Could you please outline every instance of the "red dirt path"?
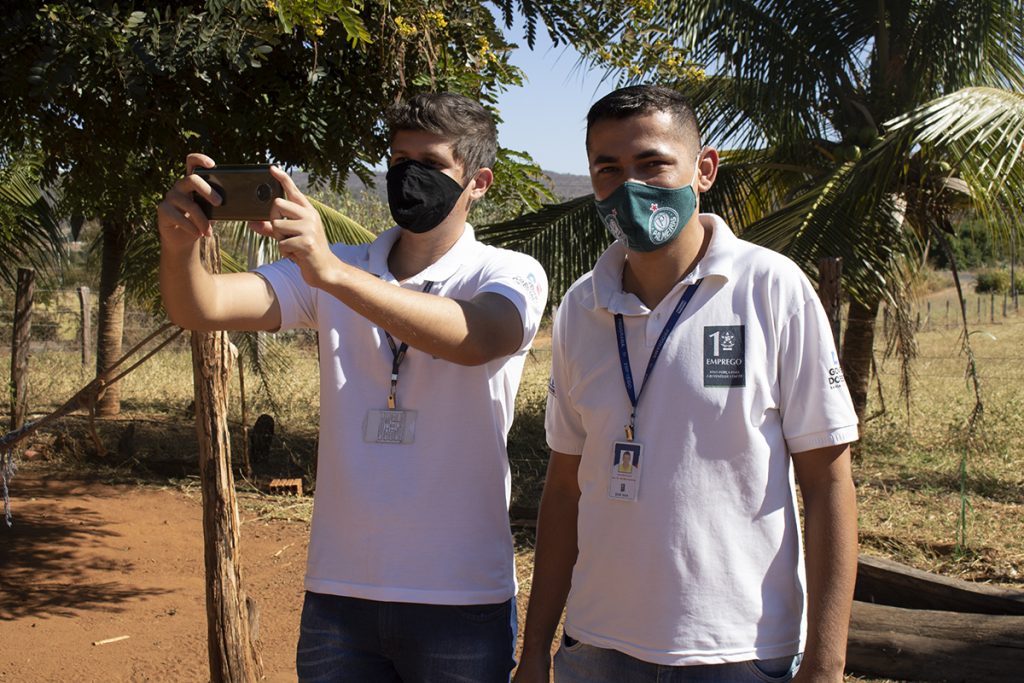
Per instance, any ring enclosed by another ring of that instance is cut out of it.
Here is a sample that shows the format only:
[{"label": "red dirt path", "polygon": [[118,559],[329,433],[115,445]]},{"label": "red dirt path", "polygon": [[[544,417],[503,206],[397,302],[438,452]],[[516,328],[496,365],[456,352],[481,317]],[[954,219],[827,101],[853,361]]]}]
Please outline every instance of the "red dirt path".
[{"label": "red dirt path", "polygon": [[[82,682],[200,682],[209,680],[206,644],[205,590],[200,498],[177,490],[48,478],[44,472],[23,470],[10,482],[14,526],[8,529],[0,518],[0,681],[25,683]],[[273,683],[295,681],[294,661],[308,534],[307,524],[291,522],[249,520],[243,515],[241,546],[243,586],[258,604],[265,680]],[[130,638],[100,646],[92,642],[126,635]]]}]

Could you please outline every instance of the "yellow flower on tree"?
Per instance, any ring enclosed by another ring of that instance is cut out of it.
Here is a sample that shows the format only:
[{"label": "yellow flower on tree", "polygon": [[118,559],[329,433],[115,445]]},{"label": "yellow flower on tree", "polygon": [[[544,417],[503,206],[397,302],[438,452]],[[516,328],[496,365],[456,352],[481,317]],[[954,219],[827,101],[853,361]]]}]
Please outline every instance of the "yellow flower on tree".
[{"label": "yellow flower on tree", "polygon": [[443,13],[439,10],[435,10],[424,13],[424,18],[439,28],[445,28],[448,23]]},{"label": "yellow flower on tree", "polygon": [[403,17],[399,16],[394,19],[394,22],[397,28],[399,35],[405,38],[412,36],[418,33],[417,27]]}]

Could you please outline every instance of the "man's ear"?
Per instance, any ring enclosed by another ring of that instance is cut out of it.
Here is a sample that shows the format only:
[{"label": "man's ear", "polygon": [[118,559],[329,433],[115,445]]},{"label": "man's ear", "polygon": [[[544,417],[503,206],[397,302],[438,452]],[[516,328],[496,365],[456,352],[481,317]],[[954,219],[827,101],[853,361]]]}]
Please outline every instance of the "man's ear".
[{"label": "man's ear", "polygon": [[713,185],[717,176],[720,159],[717,150],[713,147],[708,146],[703,149],[702,158],[698,165],[699,179],[697,183],[697,188],[699,192],[707,192]]},{"label": "man's ear", "polygon": [[478,170],[469,184],[470,193],[469,197],[471,202],[481,199],[485,194],[494,181],[493,171],[490,168],[484,167]]}]

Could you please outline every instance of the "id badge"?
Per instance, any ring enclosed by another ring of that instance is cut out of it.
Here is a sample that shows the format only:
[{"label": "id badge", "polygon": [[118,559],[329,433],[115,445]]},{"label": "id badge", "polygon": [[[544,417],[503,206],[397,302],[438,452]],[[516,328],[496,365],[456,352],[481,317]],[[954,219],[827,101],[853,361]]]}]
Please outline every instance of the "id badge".
[{"label": "id badge", "polygon": [[369,410],[364,421],[364,441],[368,443],[397,444],[406,444],[413,443],[415,430],[417,411],[384,409],[386,410]]},{"label": "id badge", "polygon": [[635,442],[615,442],[613,446],[613,453],[609,491],[609,498],[620,500],[635,501],[637,498],[640,480],[643,445]]}]

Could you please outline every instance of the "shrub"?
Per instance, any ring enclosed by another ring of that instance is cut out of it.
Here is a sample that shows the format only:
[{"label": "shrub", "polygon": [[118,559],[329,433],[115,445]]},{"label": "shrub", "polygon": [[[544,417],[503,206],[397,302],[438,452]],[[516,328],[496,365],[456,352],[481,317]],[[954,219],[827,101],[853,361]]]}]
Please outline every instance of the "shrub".
[{"label": "shrub", "polygon": [[1002,293],[1008,291],[1010,287],[1010,277],[1008,272],[1001,270],[989,269],[980,271],[977,274],[975,285],[975,291],[978,293]]}]

